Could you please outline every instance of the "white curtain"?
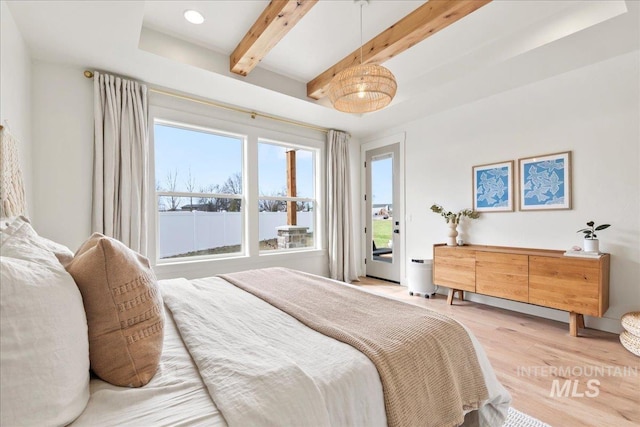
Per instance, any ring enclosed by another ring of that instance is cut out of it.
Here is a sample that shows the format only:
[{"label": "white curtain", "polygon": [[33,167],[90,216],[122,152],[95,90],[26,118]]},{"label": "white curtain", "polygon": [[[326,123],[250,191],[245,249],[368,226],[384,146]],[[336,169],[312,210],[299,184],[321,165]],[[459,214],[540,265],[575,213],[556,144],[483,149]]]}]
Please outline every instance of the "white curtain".
[{"label": "white curtain", "polygon": [[94,72],[94,164],[92,229],[119,240],[134,250],[146,255],[147,247],[147,203],[148,191],[147,176],[149,158],[148,149],[148,116],[147,87],[142,84],[110,75]]},{"label": "white curtain", "polygon": [[348,282],[357,280],[352,218],[351,197],[351,182],[349,160],[349,153],[348,134],[342,131],[330,130],[327,136],[327,158],[328,234],[329,268],[331,278]]}]

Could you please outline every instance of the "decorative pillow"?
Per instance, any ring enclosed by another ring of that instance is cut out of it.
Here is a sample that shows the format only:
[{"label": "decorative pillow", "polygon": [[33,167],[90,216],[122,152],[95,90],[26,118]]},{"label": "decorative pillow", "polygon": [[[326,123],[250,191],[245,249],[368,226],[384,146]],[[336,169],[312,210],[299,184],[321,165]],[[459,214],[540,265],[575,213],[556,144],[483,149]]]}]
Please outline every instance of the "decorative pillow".
[{"label": "decorative pillow", "polygon": [[53,253],[60,263],[64,266],[69,263],[73,259],[74,255],[72,251],[67,247],[63,245],[38,235],[37,241],[43,246]]},{"label": "decorative pillow", "polygon": [[21,235],[21,238],[28,239],[32,245],[39,247],[53,253],[61,264],[65,265],[73,259],[74,254],[70,249],[63,245],[50,240],[38,235],[36,231],[32,228],[28,219],[22,215],[9,220],[6,219],[0,220],[0,229],[3,233],[2,239],[5,240],[17,234]]},{"label": "decorative pillow", "polygon": [[164,321],[161,297],[158,290],[157,281],[147,259],[141,255],[133,251],[117,240],[95,233],[81,246],[72,262],[67,265],[67,269],[74,278],[82,294],[88,323],[90,360],[92,369],[100,378],[114,385],[134,387],[140,387],[148,383],[156,373],[162,350]]},{"label": "decorative pillow", "polygon": [[0,235],[0,348],[0,425],[67,425],[82,413],[89,399],[89,356],[87,324],[81,295],[72,278],[52,253],[37,243],[37,234],[24,219],[16,219]]},{"label": "decorative pillow", "polygon": [[4,231],[16,218],[17,217],[0,217],[0,231]]}]

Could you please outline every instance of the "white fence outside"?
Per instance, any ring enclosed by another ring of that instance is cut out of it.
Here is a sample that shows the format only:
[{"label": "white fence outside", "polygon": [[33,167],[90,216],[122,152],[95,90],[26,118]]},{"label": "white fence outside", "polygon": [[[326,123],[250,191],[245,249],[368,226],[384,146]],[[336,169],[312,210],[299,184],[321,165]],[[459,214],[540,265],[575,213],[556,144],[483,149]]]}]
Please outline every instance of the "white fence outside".
[{"label": "white fence outside", "polygon": [[[241,244],[243,228],[241,212],[170,211],[158,213],[158,221],[160,258],[178,255],[196,251]],[[287,212],[259,212],[259,240],[275,239],[277,235],[276,228],[287,224]],[[309,233],[313,232],[314,212],[297,212],[297,225],[309,227]]]}]

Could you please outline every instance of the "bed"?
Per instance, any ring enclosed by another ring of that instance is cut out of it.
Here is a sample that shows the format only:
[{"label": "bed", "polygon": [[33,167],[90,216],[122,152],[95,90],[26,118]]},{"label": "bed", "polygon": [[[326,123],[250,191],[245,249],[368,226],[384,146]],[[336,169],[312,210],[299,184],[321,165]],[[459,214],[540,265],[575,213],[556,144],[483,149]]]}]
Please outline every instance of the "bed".
[{"label": "bed", "polygon": [[[417,424],[389,416],[388,379],[379,373],[380,367],[354,346],[319,332],[304,323],[314,323],[298,319],[242,287],[242,283],[231,283],[244,277],[231,275],[193,280],[177,279],[157,283],[162,307],[160,314],[164,322],[160,358],[153,376],[144,386],[133,388],[113,385],[94,376],[88,379],[88,362],[82,357],[88,346],[70,336],[79,356],[73,364],[77,394],[74,405],[68,401],[44,402],[51,397],[70,393],[68,383],[63,390],[50,389],[45,397],[31,398],[30,408],[24,409],[24,374],[19,385],[14,381],[16,366],[24,366],[25,359],[14,365],[15,359],[6,348],[12,348],[11,333],[3,321],[2,400],[3,425],[9,425],[5,409],[20,417],[25,425],[57,425],[94,426],[128,425],[135,426],[240,426],[248,425],[267,426],[373,426]],[[24,287],[13,275],[26,261],[30,270],[38,269],[33,263],[44,264],[58,276],[63,275],[54,264],[68,263],[72,254],[36,235],[24,222],[2,235],[2,321],[16,313],[6,307],[22,305],[19,311],[23,312],[33,305],[34,291],[28,296],[29,304],[7,298],[7,291],[13,294]],[[477,362],[486,395],[477,407],[464,409],[464,425],[502,426],[511,400],[508,392],[499,384],[484,352],[477,340],[466,328],[460,327],[469,338],[468,352]],[[358,299],[383,298],[354,286],[331,281],[326,286],[344,288]],[[275,269],[256,273],[278,278],[282,274],[302,278],[301,282],[317,279],[312,275]],[[77,296],[66,295],[64,314],[77,316],[72,323],[76,325],[81,314],[69,309],[72,298],[77,304]],[[440,371],[434,361],[412,357],[417,365]],[[424,401],[424,396],[404,396],[403,403],[413,407]],[[405,303],[394,301],[394,310],[404,311]],[[49,364],[51,357],[25,353],[28,359],[46,357]],[[33,414],[38,398],[43,400],[38,414]],[[439,388],[432,387],[427,394],[440,395]],[[63,287],[72,294],[71,282],[66,280]],[[79,327],[78,335],[86,334],[86,324]],[[56,404],[65,409],[62,414],[54,409]],[[8,391],[14,391],[13,398],[6,397]],[[26,239],[15,228],[28,235]]]}]

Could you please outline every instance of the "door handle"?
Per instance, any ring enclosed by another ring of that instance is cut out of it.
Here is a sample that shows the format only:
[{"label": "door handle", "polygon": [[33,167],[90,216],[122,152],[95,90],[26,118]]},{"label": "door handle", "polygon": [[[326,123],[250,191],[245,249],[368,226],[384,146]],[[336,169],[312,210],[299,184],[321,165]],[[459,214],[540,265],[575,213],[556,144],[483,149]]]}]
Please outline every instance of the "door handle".
[{"label": "door handle", "polygon": [[394,228],[393,233],[398,234],[400,233],[400,230],[399,229],[395,229]]}]

